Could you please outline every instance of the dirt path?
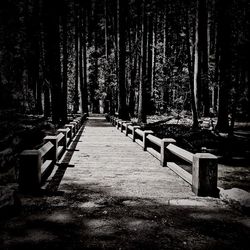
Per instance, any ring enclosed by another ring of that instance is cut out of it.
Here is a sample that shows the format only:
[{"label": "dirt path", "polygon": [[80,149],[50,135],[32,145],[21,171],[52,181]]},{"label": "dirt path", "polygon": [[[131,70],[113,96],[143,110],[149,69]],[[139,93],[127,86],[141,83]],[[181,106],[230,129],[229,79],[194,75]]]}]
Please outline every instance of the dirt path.
[{"label": "dirt path", "polygon": [[195,197],[188,185],[168,169],[160,167],[159,162],[137,145],[123,135],[119,135],[119,131],[107,124],[102,117],[90,119],[71,147],[65,160],[55,171],[45,186],[45,190],[37,197],[21,195],[22,209],[15,211],[9,211],[9,218],[3,212],[0,216],[0,249],[142,249],[249,249],[250,227],[250,218],[238,212],[233,210],[218,199]]}]

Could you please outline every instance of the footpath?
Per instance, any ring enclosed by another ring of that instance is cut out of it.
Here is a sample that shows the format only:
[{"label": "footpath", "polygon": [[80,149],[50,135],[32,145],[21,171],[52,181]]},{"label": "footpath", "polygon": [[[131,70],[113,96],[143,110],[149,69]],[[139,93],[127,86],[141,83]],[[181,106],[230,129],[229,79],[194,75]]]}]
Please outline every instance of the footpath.
[{"label": "footpath", "polygon": [[102,116],[89,117],[84,127],[80,131],[67,151],[63,160],[54,170],[51,176],[43,187],[43,191],[37,196],[18,194],[21,204],[19,209],[6,211],[0,215],[0,249],[126,249],[249,249],[250,229],[250,217],[237,210],[235,210],[219,199],[207,197],[197,197],[193,194],[189,185],[169,169],[160,166],[159,161],[143,150],[106,121]]}]

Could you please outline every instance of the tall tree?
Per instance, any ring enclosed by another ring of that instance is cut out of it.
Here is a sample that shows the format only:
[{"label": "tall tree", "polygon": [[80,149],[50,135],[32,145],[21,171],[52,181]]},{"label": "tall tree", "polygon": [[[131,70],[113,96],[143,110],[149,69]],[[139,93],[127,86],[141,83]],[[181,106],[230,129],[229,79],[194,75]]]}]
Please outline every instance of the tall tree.
[{"label": "tall tree", "polygon": [[152,84],[153,76],[152,78],[153,72],[153,31],[153,10],[151,10],[148,16],[148,57],[147,63],[148,61],[147,70],[147,98],[148,102],[147,109],[148,114],[152,114],[154,110],[154,104],[152,98],[151,99],[153,90],[152,91],[153,82]]},{"label": "tall tree", "polygon": [[62,94],[62,116],[63,122],[67,122],[67,112],[68,88],[68,23],[67,25],[68,17],[68,9],[67,0],[64,0],[63,3],[62,27],[63,33],[62,37],[63,57],[63,74],[62,81],[63,79]]},{"label": "tall tree", "polygon": [[126,81],[125,77],[126,57],[126,20],[127,6],[127,2],[122,0],[119,0],[119,67],[118,98],[119,103],[118,108],[119,119],[128,120],[129,118],[128,108],[126,102]]},{"label": "tall tree", "polygon": [[217,28],[218,26],[217,37],[218,49],[217,53],[219,53],[219,101],[218,120],[216,126],[216,130],[223,132],[228,132],[229,130],[228,110],[229,100],[229,90],[231,86],[231,70],[232,66],[231,43],[231,10],[232,0],[217,0],[217,23],[218,21]]},{"label": "tall tree", "polygon": [[[195,51],[194,74],[194,85],[195,101],[196,109],[199,113],[203,112],[202,113],[207,116],[209,115],[209,100],[208,77],[208,62],[207,39],[207,13],[206,0],[197,0],[196,28],[195,45]],[[203,105],[203,110],[201,109]]]},{"label": "tall tree", "polygon": [[75,14],[75,52],[75,80],[74,99],[74,105],[73,112],[76,113],[78,112],[79,108],[79,90],[78,92],[79,84],[79,2],[78,0],[74,0]]},{"label": "tall tree", "polygon": [[189,11],[187,7],[186,8],[184,7],[185,18],[186,28],[186,48],[188,59],[188,66],[189,82],[190,94],[190,98],[192,114],[192,118],[193,124],[192,122],[192,127],[195,131],[199,127],[198,120],[197,107],[195,101],[194,83],[193,78],[193,70],[192,57],[191,52],[192,48],[190,44],[190,34],[189,15]]},{"label": "tall tree", "polygon": [[88,85],[87,66],[87,38],[86,40],[87,34],[87,7],[85,4],[84,8],[83,13],[82,19],[83,17],[82,30],[82,43],[81,45],[83,49],[83,81],[82,98],[82,112],[88,114]]},{"label": "tall tree", "polygon": [[60,47],[59,24],[59,11],[58,6],[60,6],[60,1],[56,0],[52,2],[48,0],[44,0],[45,14],[45,25],[47,41],[46,43],[47,47],[46,52],[47,58],[46,63],[48,70],[48,78],[51,88],[52,120],[56,123],[60,122],[62,114],[61,109],[61,75],[60,52]]},{"label": "tall tree", "polygon": [[146,55],[147,51],[147,21],[146,6],[146,2],[147,1],[143,0],[142,5],[142,17],[141,40],[141,58],[140,75],[139,92],[139,96],[138,115],[138,122],[141,123],[146,123],[147,119],[146,114],[146,88],[147,80],[146,69],[147,63],[146,65],[147,57]]}]

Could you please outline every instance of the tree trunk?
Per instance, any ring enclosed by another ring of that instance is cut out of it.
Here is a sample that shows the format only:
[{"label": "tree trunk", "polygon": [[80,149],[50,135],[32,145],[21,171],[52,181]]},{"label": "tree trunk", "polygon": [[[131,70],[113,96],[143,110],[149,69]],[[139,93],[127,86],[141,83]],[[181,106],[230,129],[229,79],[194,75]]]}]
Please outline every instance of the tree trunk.
[{"label": "tree trunk", "polygon": [[67,107],[68,93],[67,95],[68,87],[68,34],[67,19],[68,21],[67,14],[67,10],[68,10],[67,6],[67,2],[68,1],[64,0],[63,5],[62,27],[63,31],[62,39],[63,38],[62,44],[63,48],[63,77],[62,96],[62,118],[64,123],[66,123],[68,119],[67,116]]},{"label": "tree trunk", "polygon": [[61,109],[61,74],[60,55],[60,51],[59,22],[59,18],[58,7],[60,4],[59,0],[52,1],[46,0],[44,1],[45,7],[45,14],[46,16],[45,21],[45,25],[47,37],[47,54],[46,52],[47,58],[46,63],[48,70],[48,79],[51,87],[52,121],[56,123],[60,122],[62,114]]},{"label": "tree trunk", "polygon": [[202,93],[203,115],[205,116],[209,116],[209,112],[210,106],[209,97],[208,76],[208,22],[207,0],[198,0],[198,5],[199,25],[198,27],[199,37],[198,41],[199,45],[200,59],[201,69],[200,73]]},{"label": "tree trunk", "polygon": [[81,95],[80,101],[81,105],[81,113],[83,113],[83,99],[85,98],[83,94],[84,84],[83,67],[83,45],[84,47],[83,40],[83,11],[82,7],[80,7],[79,14],[79,49],[79,83]]},{"label": "tree trunk", "polygon": [[[195,100],[196,110],[200,113],[202,112],[205,116],[209,115],[209,100],[208,77],[208,65],[207,42],[207,19],[206,0],[197,0],[196,28],[195,50],[194,73],[194,86]],[[202,110],[202,105],[203,107],[203,113]]]},{"label": "tree trunk", "polygon": [[219,68],[219,101],[218,120],[216,125],[216,129],[221,132],[228,132],[229,130],[228,111],[228,107],[229,91],[231,84],[231,68],[232,64],[231,51],[231,15],[230,15],[232,0],[218,0],[218,36],[217,34],[219,51],[216,53],[220,53]]},{"label": "tree trunk", "polygon": [[82,32],[83,32],[82,36],[83,40],[82,39],[83,55],[83,78],[84,76],[83,82],[82,101],[82,112],[87,114],[88,116],[88,85],[87,66],[87,38],[86,40],[87,32],[87,11],[86,6],[84,10],[83,21],[83,28]]},{"label": "tree trunk", "polygon": [[148,90],[147,92],[148,100],[147,104],[148,102],[147,108],[148,114],[152,114],[154,111],[154,105],[151,94],[153,90],[152,89],[153,84],[152,83],[153,65],[153,16],[151,13],[148,18],[148,74],[147,78]]},{"label": "tree trunk", "polygon": [[79,108],[79,93],[78,89],[79,85],[79,19],[78,14],[79,16],[79,9],[78,11],[79,5],[78,0],[75,0],[75,38],[75,81],[74,98],[74,105],[73,112],[76,113],[78,112]]},{"label": "tree trunk", "polygon": [[[191,104],[192,116],[192,120],[193,122],[192,127],[194,130],[198,129],[199,126],[198,121],[197,107],[195,101],[194,83],[193,78],[192,62],[192,58],[190,42],[190,31],[189,33],[190,28],[189,23],[188,12],[187,10],[186,19],[186,43],[188,59],[188,66],[189,80],[190,92]],[[184,11],[186,11],[185,9]]]},{"label": "tree trunk", "polygon": [[142,12],[142,31],[141,50],[141,65],[140,69],[141,71],[140,75],[139,94],[139,98],[138,117],[138,122],[141,123],[146,123],[147,119],[146,114],[146,88],[147,80],[146,69],[146,65],[147,41],[147,21],[145,1],[143,1]]},{"label": "tree trunk", "polygon": [[122,0],[119,0],[119,80],[118,95],[119,106],[118,110],[119,118],[124,120],[128,120],[129,119],[128,108],[126,102],[126,85],[125,87],[126,81],[125,77],[126,57],[126,16],[127,8],[126,1]]}]

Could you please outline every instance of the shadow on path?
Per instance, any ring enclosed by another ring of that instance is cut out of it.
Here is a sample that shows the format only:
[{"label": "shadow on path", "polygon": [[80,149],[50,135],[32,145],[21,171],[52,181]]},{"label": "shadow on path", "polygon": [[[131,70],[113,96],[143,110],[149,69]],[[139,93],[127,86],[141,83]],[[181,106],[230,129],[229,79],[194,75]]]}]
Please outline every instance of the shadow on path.
[{"label": "shadow on path", "polygon": [[69,164],[72,157],[75,151],[77,151],[76,148],[77,145],[80,140],[81,137],[85,127],[87,121],[84,122],[84,123],[73,140],[72,141],[69,147],[69,148],[66,149],[66,153],[64,154],[62,162],[57,164],[58,168],[53,176],[50,181],[46,188],[46,192],[51,193],[53,193],[57,191],[60,184],[68,167],[74,167],[74,165],[71,165]]},{"label": "shadow on path", "polygon": [[217,207],[191,206],[187,204],[164,204],[157,202],[153,199],[145,199],[134,197],[111,196],[105,188],[94,185],[82,185],[71,183],[63,187],[70,191],[60,196],[38,198],[25,205],[22,215],[7,221],[0,221],[0,249],[14,250],[19,249],[58,249],[62,250],[71,249],[182,249],[249,249],[248,240],[250,236],[249,228],[240,215],[224,207]]}]

